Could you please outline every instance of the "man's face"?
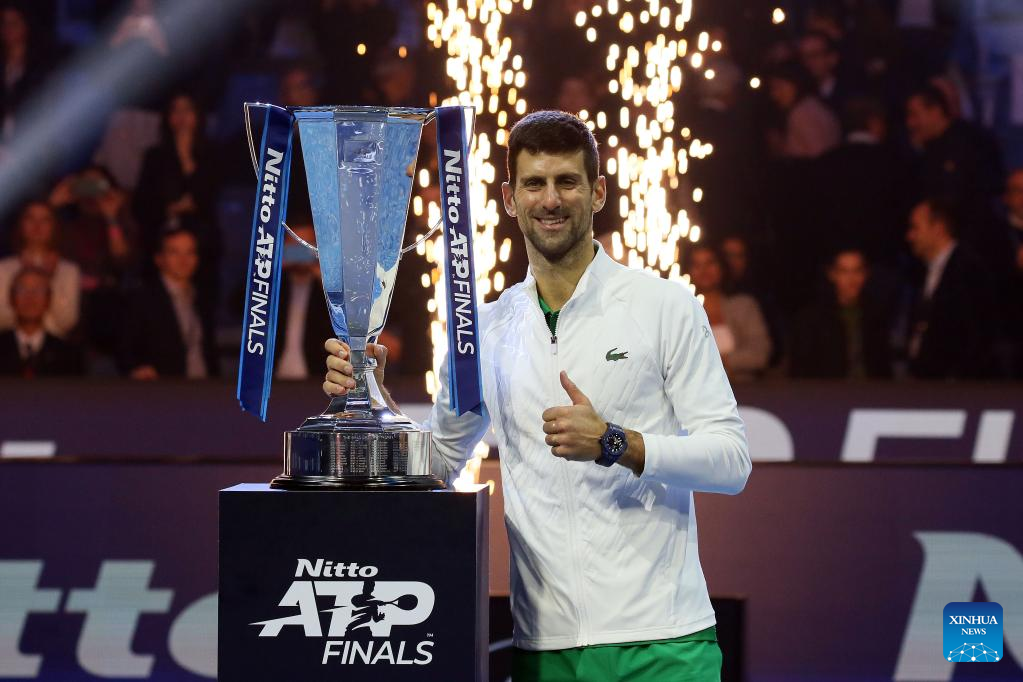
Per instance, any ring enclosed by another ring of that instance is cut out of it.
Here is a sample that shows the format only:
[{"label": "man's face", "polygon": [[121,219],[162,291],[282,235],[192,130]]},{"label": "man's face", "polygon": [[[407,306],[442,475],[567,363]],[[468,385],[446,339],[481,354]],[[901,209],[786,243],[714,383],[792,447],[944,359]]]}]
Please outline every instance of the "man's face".
[{"label": "man's face", "polygon": [[508,182],[501,185],[506,210],[510,216],[517,218],[519,226],[529,245],[550,263],[557,263],[581,243],[588,243],[592,238],[592,215],[603,207],[606,194],[605,178],[601,175],[592,186],[586,175],[583,150],[566,154],[532,153],[523,149],[515,160],[516,176],[514,188]]},{"label": "man's face", "polygon": [[912,97],[907,101],[906,110],[906,124],[912,142],[918,145],[926,143],[940,136],[944,131],[948,123],[947,119],[940,107],[931,106],[918,97]]},{"label": "man's face", "polygon": [[52,210],[44,204],[33,204],[26,209],[23,215],[21,223],[21,232],[24,243],[31,246],[50,245],[53,239],[55,230],[55,222]]},{"label": "man's face", "polygon": [[1012,173],[1007,180],[1006,187],[1003,199],[1010,213],[1018,217],[1023,218],[1023,170],[1019,170]]},{"label": "man's face", "polygon": [[44,275],[29,272],[24,274],[16,279],[11,291],[13,309],[17,320],[21,323],[40,323],[50,304],[50,288],[48,279]]},{"label": "man's face", "polygon": [[910,217],[910,225],[906,238],[914,255],[923,260],[928,260],[935,249],[935,245],[941,232],[941,227],[935,224],[931,217],[929,207],[925,204],[919,204],[913,210]]},{"label": "man's face", "polygon": [[838,65],[838,54],[830,49],[829,45],[818,36],[806,36],[799,42],[799,53],[803,65],[816,81],[821,82],[833,75]]},{"label": "man's face", "polygon": [[860,296],[867,278],[867,268],[862,254],[856,251],[842,252],[836,257],[828,272],[828,278],[834,287],[839,299],[847,301],[857,300]]},{"label": "man's face", "polygon": [[162,250],[156,255],[156,263],[161,273],[172,280],[180,282],[190,281],[195,272],[198,265],[198,258],[195,238],[189,233],[180,233],[164,239]]}]

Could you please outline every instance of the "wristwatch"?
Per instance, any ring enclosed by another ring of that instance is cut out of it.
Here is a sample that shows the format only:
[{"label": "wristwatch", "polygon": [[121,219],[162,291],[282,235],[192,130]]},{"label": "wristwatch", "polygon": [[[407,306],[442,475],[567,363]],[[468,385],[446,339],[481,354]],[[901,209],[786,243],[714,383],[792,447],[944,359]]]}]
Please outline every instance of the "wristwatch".
[{"label": "wristwatch", "polygon": [[601,455],[594,461],[599,465],[609,467],[615,464],[625,453],[628,447],[628,441],[624,430],[619,426],[613,423],[607,422],[607,429],[600,439],[601,451]]}]

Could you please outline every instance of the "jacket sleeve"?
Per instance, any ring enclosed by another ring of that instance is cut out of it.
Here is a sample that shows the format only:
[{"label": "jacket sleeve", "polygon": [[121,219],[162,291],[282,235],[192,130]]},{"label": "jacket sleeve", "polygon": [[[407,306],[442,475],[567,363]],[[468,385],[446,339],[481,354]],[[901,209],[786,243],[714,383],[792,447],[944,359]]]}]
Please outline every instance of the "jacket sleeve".
[{"label": "jacket sleeve", "polygon": [[664,379],[664,393],[686,435],[644,434],[645,462],[642,478],[695,491],[737,494],[743,489],[752,468],[745,431],[703,307],[689,292],[685,290],[683,300],[664,305],[659,351]]},{"label": "jacket sleeve", "polygon": [[429,417],[422,427],[432,432],[433,453],[432,468],[433,474],[449,483],[455,479],[472,454],[474,448],[482,439],[490,425],[490,416],[484,404],[481,416],[470,411],[458,417],[450,405],[450,391],[448,371],[448,358],[446,354],[439,371],[438,382],[440,387]]}]

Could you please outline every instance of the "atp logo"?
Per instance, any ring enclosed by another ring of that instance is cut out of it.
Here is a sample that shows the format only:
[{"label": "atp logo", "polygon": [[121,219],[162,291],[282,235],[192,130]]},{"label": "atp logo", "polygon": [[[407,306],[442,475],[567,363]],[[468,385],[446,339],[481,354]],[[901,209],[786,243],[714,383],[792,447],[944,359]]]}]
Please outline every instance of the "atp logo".
[{"label": "atp logo", "polygon": [[948,662],[998,662],[1003,656],[1003,610],[1000,604],[993,602],[953,602],[946,605],[943,612],[943,654]]},{"label": "atp logo", "polygon": [[[403,640],[389,640],[393,630],[419,625],[427,621],[434,609],[436,595],[430,585],[417,581],[376,581],[377,567],[299,558],[293,581],[279,602],[278,607],[299,609],[297,614],[250,624],[260,626],[259,637],[277,637],[288,626],[299,627],[306,638],[326,637],[322,664],[336,657],[341,664],[363,663],[368,664],[385,663],[426,665],[432,660],[433,641],[407,642]],[[407,649],[419,654],[414,658],[405,657]],[[337,578],[362,578],[349,581]]]}]

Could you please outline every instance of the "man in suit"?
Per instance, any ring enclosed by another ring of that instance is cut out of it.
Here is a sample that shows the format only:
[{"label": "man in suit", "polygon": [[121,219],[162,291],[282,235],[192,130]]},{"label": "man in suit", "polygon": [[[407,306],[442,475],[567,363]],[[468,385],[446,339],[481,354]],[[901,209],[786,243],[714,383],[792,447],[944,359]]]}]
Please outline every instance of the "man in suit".
[{"label": "man in suit", "polygon": [[914,254],[926,267],[925,276],[918,289],[910,326],[907,349],[911,373],[919,379],[980,379],[991,373],[992,349],[995,336],[994,299],[987,268],[978,258],[957,240],[957,225],[954,210],[943,200],[929,199],[918,203],[912,211],[907,239]]},{"label": "man in suit", "polygon": [[10,289],[11,304],[15,317],[15,328],[0,334],[0,375],[28,378],[80,374],[82,370],[81,357],[77,349],[61,339],[46,332],[43,326],[43,319],[49,307],[52,294],[49,275],[45,270],[34,267],[25,267],[16,274]]},{"label": "man in suit", "polygon": [[215,348],[213,318],[214,302],[197,291],[194,278],[198,265],[197,240],[193,234],[184,229],[162,234],[158,252],[154,258],[158,272],[157,278],[141,288],[132,299],[122,338],[121,359],[123,368],[135,380],[150,380],[168,376],[198,379],[216,375],[219,371]]}]

